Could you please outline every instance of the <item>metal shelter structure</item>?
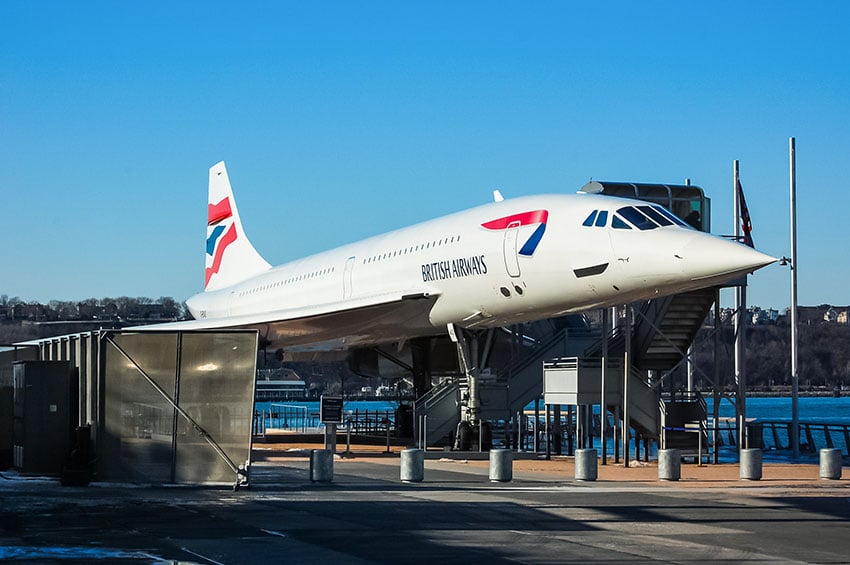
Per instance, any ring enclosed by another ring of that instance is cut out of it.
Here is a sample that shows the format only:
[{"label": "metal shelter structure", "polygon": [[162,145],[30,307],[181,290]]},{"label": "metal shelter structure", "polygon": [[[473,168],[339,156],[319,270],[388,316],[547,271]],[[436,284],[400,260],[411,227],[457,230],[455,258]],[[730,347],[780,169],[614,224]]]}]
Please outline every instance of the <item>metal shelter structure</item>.
[{"label": "metal shelter structure", "polygon": [[248,484],[251,443],[251,432],[256,366],[257,332],[244,330],[197,331],[188,332],[145,330],[140,331],[108,330],[31,341],[30,358],[35,352],[37,359],[15,363],[67,362],[73,370],[75,411],[78,429],[87,429],[86,434],[68,434],[90,438],[90,446],[76,445],[75,450],[91,451],[97,480],[186,484],[231,483],[237,488]]}]

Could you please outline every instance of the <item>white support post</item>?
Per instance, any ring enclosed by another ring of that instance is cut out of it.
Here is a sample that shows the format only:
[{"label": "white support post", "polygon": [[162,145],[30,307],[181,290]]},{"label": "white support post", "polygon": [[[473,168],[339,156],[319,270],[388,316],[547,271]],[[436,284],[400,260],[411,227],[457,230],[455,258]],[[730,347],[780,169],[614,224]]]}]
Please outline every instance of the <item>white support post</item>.
[{"label": "white support post", "polygon": [[629,385],[630,368],[632,320],[631,305],[625,305],[625,312],[624,329],[625,333],[624,372],[623,395],[623,459],[625,468],[629,468],[629,443],[630,439],[629,404],[628,383]]},{"label": "white support post", "polygon": [[602,361],[601,372],[600,395],[600,439],[601,461],[601,465],[607,465],[606,428],[607,417],[606,416],[606,374],[608,358],[609,320],[608,309],[603,307],[602,312],[602,332],[603,336],[602,347]]},{"label": "white support post", "polygon": [[791,401],[792,423],[791,433],[792,453],[795,459],[799,457],[800,452],[798,400],[799,389],[798,352],[797,272],[798,268],[797,255],[796,212],[796,171],[795,138],[791,136],[789,140],[790,184],[790,210],[791,252],[791,309],[790,313],[791,333],[791,367],[792,397]]}]

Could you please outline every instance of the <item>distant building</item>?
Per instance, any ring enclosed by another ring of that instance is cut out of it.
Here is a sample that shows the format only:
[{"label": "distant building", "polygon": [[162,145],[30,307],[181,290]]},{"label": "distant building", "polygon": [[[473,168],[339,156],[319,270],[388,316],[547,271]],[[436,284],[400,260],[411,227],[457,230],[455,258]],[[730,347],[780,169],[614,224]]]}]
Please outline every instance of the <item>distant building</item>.
[{"label": "distant building", "polygon": [[836,306],[825,304],[814,307],[799,306],[797,312],[800,325],[812,325],[820,323],[835,323],[848,324],[847,320],[848,316],[847,312],[850,307],[844,306]]},{"label": "distant building", "polygon": [[258,370],[257,373],[255,396],[256,401],[280,401],[294,399],[304,399],[307,395],[307,389],[306,384],[294,370],[287,368],[273,369]]},{"label": "distant building", "polygon": [[50,310],[44,305],[35,303],[31,304],[17,303],[12,308],[12,312],[11,319],[16,320],[43,321],[51,320],[56,317],[50,316]]},{"label": "distant building", "polygon": [[81,320],[103,319],[104,317],[105,307],[94,304],[84,303],[78,303],[77,307],[78,309],[78,315]]},{"label": "distant building", "polygon": [[751,321],[753,325],[764,324],[774,324],[779,320],[780,314],[778,310],[772,309],[762,309],[758,307],[754,307],[750,310],[751,316]]}]

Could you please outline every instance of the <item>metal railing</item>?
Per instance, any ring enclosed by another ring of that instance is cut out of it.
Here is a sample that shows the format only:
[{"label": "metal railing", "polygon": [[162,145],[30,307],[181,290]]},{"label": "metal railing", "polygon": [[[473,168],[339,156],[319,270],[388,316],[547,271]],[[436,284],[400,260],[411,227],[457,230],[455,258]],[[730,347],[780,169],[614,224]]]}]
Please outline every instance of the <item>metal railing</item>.
[{"label": "metal railing", "polygon": [[[816,454],[821,448],[841,448],[844,457],[850,457],[850,423],[798,422],[801,453]],[[791,440],[792,422],[780,420],[758,420],[747,422],[749,447],[775,451],[791,451]],[[735,422],[733,418],[723,418],[718,421],[716,427],[718,442],[718,447],[725,445],[737,446],[737,431]]]},{"label": "metal railing", "polygon": [[[271,404],[269,410],[255,411],[253,420],[252,433],[256,436],[264,436],[271,429],[300,433],[318,433],[323,426],[319,418],[319,413],[311,412],[307,407],[295,405],[277,404]],[[388,430],[395,433],[396,427],[396,415],[394,410],[355,410],[346,411],[344,424],[350,433],[363,435],[372,434],[385,434]]]},{"label": "metal railing", "polygon": [[697,446],[696,450],[678,448],[682,454],[688,456],[693,455],[696,457],[698,465],[702,465],[703,458],[709,457],[709,444],[707,429],[701,421],[687,422],[681,427],[662,427],[661,443],[660,448],[667,449],[667,432],[676,432],[688,434],[697,434]]},{"label": "metal railing", "polygon": [[396,428],[395,415],[395,411],[391,410],[356,410],[345,412],[345,424],[352,434],[382,434],[389,430],[394,432]]},{"label": "metal railing", "polygon": [[[414,416],[414,435],[420,443],[429,444],[448,434],[456,427],[460,415],[459,404],[459,392],[461,384],[466,385],[466,377],[461,378],[446,379],[436,385],[425,395],[416,401],[413,408]],[[428,418],[426,427],[424,424],[426,415]]]},{"label": "metal railing", "polygon": [[308,427],[313,427],[315,421],[310,416],[308,412],[308,408],[304,406],[276,403],[269,404],[269,428],[281,429],[305,433]]}]

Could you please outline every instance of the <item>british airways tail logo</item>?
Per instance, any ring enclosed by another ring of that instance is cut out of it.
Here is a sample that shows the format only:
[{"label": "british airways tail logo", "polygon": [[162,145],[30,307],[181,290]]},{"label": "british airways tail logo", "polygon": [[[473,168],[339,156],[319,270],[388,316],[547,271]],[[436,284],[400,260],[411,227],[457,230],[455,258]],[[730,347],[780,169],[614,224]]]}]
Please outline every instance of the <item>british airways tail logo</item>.
[{"label": "british airways tail logo", "polygon": [[230,198],[226,198],[216,204],[208,204],[208,227],[215,226],[210,233],[206,242],[206,252],[212,259],[212,263],[205,271],[205,287],[208,285],[212,275],[219,271],[225,249],[237,239],[236,226],[232,222],[227,230],[224,225],[217,225],[232,216],[232,211],[230,203]]},{"label": "british airways tail logo", "polygon": [[533,255],[545,232],[548,218],[548,210],[534,210],[504,217],[481,224],[484,228],[494,231],[529,225],[540,224],[537,228],[523,245],[518,253],[524,256],[529,256]]}]

